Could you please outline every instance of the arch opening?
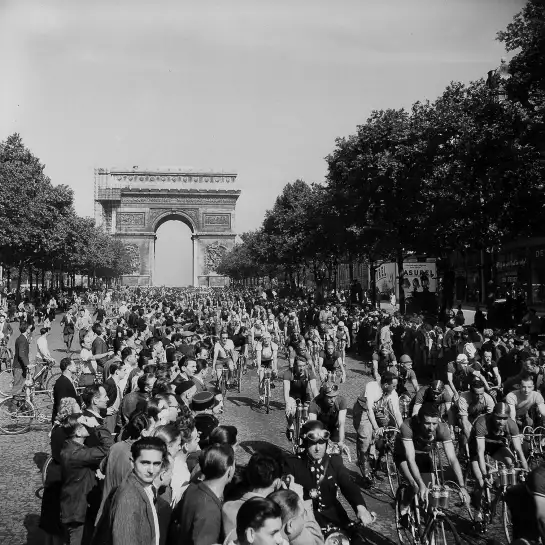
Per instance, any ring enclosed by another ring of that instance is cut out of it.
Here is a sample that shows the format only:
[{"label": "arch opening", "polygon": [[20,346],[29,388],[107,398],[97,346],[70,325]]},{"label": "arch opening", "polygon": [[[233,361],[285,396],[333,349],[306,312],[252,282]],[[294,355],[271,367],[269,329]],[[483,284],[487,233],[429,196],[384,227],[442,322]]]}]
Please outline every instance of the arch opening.
[{"label": "arch opening", "polygon": [[153,285],[158,286],[179,287],[192,286],[194,281],[193,272],[194,251],[192,237],[193,232],[189,224],[183,217],[172,215],[161,219],[156,226],[156,235],[154,253],[154,262]]}]

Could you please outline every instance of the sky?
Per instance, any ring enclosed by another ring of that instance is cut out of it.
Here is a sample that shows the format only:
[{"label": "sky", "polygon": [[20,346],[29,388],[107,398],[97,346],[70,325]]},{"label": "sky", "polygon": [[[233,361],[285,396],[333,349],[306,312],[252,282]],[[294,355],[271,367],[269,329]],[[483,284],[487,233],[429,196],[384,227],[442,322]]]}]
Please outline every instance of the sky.
[{"label": "sky", "polygon": [[323,182],[327,169],[325,158],[335,147],[335,138],[352,134],[374,109],[409,107],[414,101],[436,98],[451,80],[467,82],[484,76],[506,53],[495,37],[524,5],[523,0],[207,0],[79,0],[0,0],[0,140],[17,131],[27,146],[41,159],[52,182],[73,187],[77,212],[84,216],[93,216],[93,169],[98,167],[177,166],[238,172],[238,182],[242,192],[237,208],[236,230],[240,233],[258,227],[284,185],[299,178],[309,182]]}]

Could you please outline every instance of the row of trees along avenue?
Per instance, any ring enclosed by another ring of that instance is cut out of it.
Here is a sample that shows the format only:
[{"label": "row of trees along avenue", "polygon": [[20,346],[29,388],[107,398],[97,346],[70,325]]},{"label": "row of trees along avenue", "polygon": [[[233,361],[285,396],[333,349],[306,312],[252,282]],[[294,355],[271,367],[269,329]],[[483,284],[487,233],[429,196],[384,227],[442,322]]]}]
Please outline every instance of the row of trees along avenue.
[{"label": "row of trees along avenue", "polygon": [[24,275],[32,286],[44,285],[46,278],[56,278],[59,285],[63,284],[64,273],[68,274],[69,284],[74,285],[76,274],[85,274],[95,278],[113,278],[130,271],[130,257],[120,242],[96,227],[93,218],[83,218],[76,215],[73,205],[73,191],[65,185],[54,186],[44,172],[44,165],[24,146],[19,134],[13,134],[0,144],[0,262],[4,269],[4,274],[9,286],[12,275],[16,275],[19,289]]},{"label": "row of trees along avenue", "polygon": [[[434,102],[416,102],[410,110],[390,109],[373,112],[354,134],[337,139],[335,147],[327,158],[328,172],[324,183],[310,185],[300,180],[286,186],[258,230],[242,234],[242,242],[226,255],[220,267],[221,272],[235,279],[264,276],[275,277],[286,274],[293,280],[309,271],[313,273],[318,284],[343,260],[375,262],[394,259],[402,271],[404,256],[410,252],[444,259],[453,251],[481,251],[483,256],[499,249],[504,242],[544,231],[540,226],[545,200],[543,183],[545,167],[543,158],[545,95],[545,9],[540,2],[530,2],[498,38],[508,49],[517,51],[509,65],[509,79],[500,83],[496,74],[469,84],[452,82]],[[404,310],[403,289],[399,289],[400,305]]]}]

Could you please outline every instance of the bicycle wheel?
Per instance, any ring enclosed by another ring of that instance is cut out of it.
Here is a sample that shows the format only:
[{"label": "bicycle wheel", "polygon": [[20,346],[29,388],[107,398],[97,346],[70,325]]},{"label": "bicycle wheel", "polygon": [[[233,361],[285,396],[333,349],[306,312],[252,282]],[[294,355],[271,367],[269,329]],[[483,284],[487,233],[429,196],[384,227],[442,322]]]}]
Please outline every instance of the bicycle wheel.
[{"label": "bicycle wheel", "polygon": [[267,378],[264,385],[265,389],[265,399],[266,413],[269,414],[270,408],[270,378]]},{"label": "bicycle wheel", "polygon": [[505,501],[502,501],[502,522],[505,535],[508,543],[511,543],[513,536],[513,528],[511,515],[509,507]]},{"label": "bicycle wheel", "polygon": [[454,526],[448,518],[442,517],[443,518],[438,518],[433,521],[428,534],[428,543],[431,545],[461,545],[461,540]]},{"label": "bicycle wheel", "polygon": [[237,367],[237,386],[238,392],[240,395],[241,391],[242,378],[243,370],[243,365],[239,358],[239,361]]},{"label": "bicycle wheel", "polygon": [[14,380],[13,373],[11,370],[5,370],[0,373],[0,395],[5,397],[9,396],[12,389]]},{"label": "bicycle wheel", "polygon": [[45,487],[47,479],[47,473],[51,463],[53,460],[52,456],[48,456],[42,468],[42,486],[44,486]]},{"label": "bicycle wheel", "polygon": [[32,400],[36,412],[35,417],[38,422],[43,423],[50,423],[54,404],[52,398],[52,392],[48,390],[41,391],[35,391]]},{"label": "bicycle wheel", "polygon": [[227,373],[223,372],[222,373],[220,381],[220,391],[222,395],[224,402],[225,402],[227,395],[227,381],[226,374]]},{"label": "bicycle wheel", "polygon": [[55,384],[58,379],[62,374],[60,370],[61,369],[53,369],[49,371],[49,376],[48,376],[46,381],[45,382],[45,390],[46,390],[51,393],[50,394],[51,400],[53,400],[53,389]]},{"label": "bicycle wheel", "polygon": [[395,520],[398,539],[401,545],[413,545],[420,542],[418,532],[418,526],[414,501],[411,504],[408,514],[408,520],[402,520],[401,510],[401,500],[403,489],[401,486],[397,491],[395,498]]},{"label": "bicycle wheel", "polygon": [[399,480],[396,466],[393,460],[392,452],[388,450],[385,455],[386,471],[388,478],[389,486],[393,497],[395,500],[397,489],[399,486]]},{"label": "bicycle wheel", "polygon": [[24,433],[28,431],[35,414],[34,408],[29,402],[22,398],[9,397],[0,402],[0,431],[5,434],[12,435]]}]

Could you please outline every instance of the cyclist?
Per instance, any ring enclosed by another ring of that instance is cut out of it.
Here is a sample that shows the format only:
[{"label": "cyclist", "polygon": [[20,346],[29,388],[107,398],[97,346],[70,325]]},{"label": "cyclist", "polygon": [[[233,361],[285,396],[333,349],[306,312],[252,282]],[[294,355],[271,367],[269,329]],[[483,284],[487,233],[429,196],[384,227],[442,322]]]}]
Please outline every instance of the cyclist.
[{"label": "cyclist", "polygon": [[472,426],[476,419],[483,415],[490,414],[493,410],[495,404],[494,400],[489,394],[485,393],[485,384],[479,377],[475,377],[472,381],[468,392],[461,392],[457,402],[456,407],[463,432],[460,437],[460,448],[465,445],[470,436]]},{"label": "cyclist", "polygon": [[341,354],[337,351],[335,351],[335,345],[333,341],[330,340],[325,343],[325,349],[319,353],[318,362],[319,375],[322,381],[323,382],[327,380],[329,373],[334,373],[335,377],[340,372],[341,383],[346,380],[346,372],[342,360]]},{"label": "cyclist", "polygon": [[219,383],[221,377],[223,368],[227,367],[231,374],[235,368],[235,362],[237,357],[234,344],[232,340],[230,340],[226,331],[222,330],[221,332],[219,341],[214,344],[213,365],[216,371],[216,376]]},{"label": "cyclist", "polygon": [[312,359],[312,356],[307,348],[306,340],[302,334],[297,334],[292,336],[289,340],[288,350],[289,352],[289,363],[290,369],[293,368],[294,361],[297,356],[304,357],[307,361],[309,365],[314,366],[314,363]]},{"label": "cyclist", "polygon": [[318,395],[315,373],[305,358],[296,357],[294,364],[293,371],[289,369],[284,372],[283,379],[284,400],[286,405],[285,410],[287,425],[286,435],[289,441],[291,441],[294,427],[294,419],[297,405],[295,400],[299,399],[303,404],[308,403]]},{"label": "cyclist", "polygon": [[469,503],[469,496],[465,487],[463,475],[457,458],[448,425],[441,421],[439,412],[434,404],[427,404],[422,405],[417,415],[409,418],[404,421],[395,442],[393,455],[394,461],[400,473],[411,486],[404,488],[404,493],[401,503],[401,514],[405,515],[414,495],[418,494],[421,503],[425,505],[427,497],[426,475],[432,473],[433,466],[430,454],[434,446],[434,443],[441,442],[448,462],[454,472],[456,480],[466,503]]},{"label": "cyclist", "polygon": [[335,345],[340,355],[343,366],[345,361],[346,349],[350,348],[350,335],[348,329],[343,321],[339,321],[337,325],[337,330],[335,334]]},{"label": "cyclist", "polygon": [[414,389],[414,393],[418,392],[419,388],[417,377],[413,369],[413,362],[409,355],[403,354],[400,358],[398,363],[397,370],[398,379],[397,390],[398,395],[408,394],[407,383],[410,383]]},{"label": "cyclist", "polygon": [[391,349],[388,345],[381,345],[380,349],[374,352],[372,356],[373,373],[374,379],[378,382],[380,382],[380,376],[387,371],[395,369],[397,364],[395,355]]},{"label": "cyclist", "polygon": [[515,422],[510,416],[510,407],[504,402],[499,402],[494,407],[492,413],[478,417],[473,426],[469,440],[469,452],[473,472],[478,484],[476,492],[476,507],[480,510],[480,504],[485,481],[490,485],[490,478],[485,459],[485,453],[508,467],[514,467],[515,455],[509,447],[509,442],[518,456],[522,467],[528,471],[527,461],[522,449],[522,436]]},{"label": "cyclist", "polygon": [[266,330],[270,335],[273,341],[277,344],[279,344],[280,338],[280,333],[279,326],[274,316],[270,310],[268,316],[267,321],[265,325]]},{"label": "cyclist", "polygon": [[327,382],[321,386],[319,395],[312,400],[309,407],[309,420],[320,420],[331,435],[331,440],[337,443],[342,450],[347,449],[344,443],[345,439],[345,430],[347,410],[347,402],[344,396],[339,396],[339,385]]},{"label": "cyclist", "polygon": [[447,383],[446,387],[450,392],[455,402],[459,396],[459,391],[466,391],[469,389],[469,385],[474,376],[480,376],[482,379],[481,371],[481,367],[477,362],[470,366],[468,356],[464,354],[459,354],[457,357],[455,362],[450,362],[447,367],[446,378]]},{"label": "cyclist", "polygon": [[[256,354],[257,368],[259,380],[259,399],[260,403],[264,403],[264,391],[263,387],[264,371],[266,367],[272,369],[273,377],[277,375],[277,365],[278,345],[271,340],[271,335],[266,331],[262,336],[261,341],[256,343]],[[275,384],[271,381],[271,388],[275,388]]]},{"label": "cyclist", "polygon": [[508,394],[505,399],[506,403],[509,405],[510,413],[510,417],[515,420],[521,432],[525,426],[533,426],[537,420],[545,416],[545,402],[543,397],[540,392],[535,391],[533,376],[530,374],[524,374],[520,380],[520,388]]},{"label": "cyclist", "polygon": [[[329,524],[346,529],[351,521],[338,498],[339,489],[356,514],[358,519],[365,527],[374,521],[375,515],[367,510],[363,496],[359,488],[352,480],[339,455],[328,455],[327,451],[330,434],[322,422],[312,421],[304,424],[301,431],[304,450],[300,455],[289,457],[286,462],[287,471],[303,489],[304,495],[304,500],[311,500],[314,515],[321,528]],[[350,543],[357,545],[367,543],[359,535],[352,530]]]},{"label": "cyclist", "polygon": [[412,402],[412,416],[416,416],[423,405],[429,403],[435,405],[442,415],[446,414],[450,409],[452,402],[452,398],[449,390],[446,389],[444,383],[440,380],[434,380],[427,386],[421,387],[416,394]]},{"label": "cyclist", "polygon": [[357,399],[353,407],[353,422],[357,435],[357,450],[358,464],[366,485],[370,485],[372,481],[370,469],[370,458],[373,454],[374,440],[382,435],[383,428],[391,424],[401,427],[402,419],[399,407],[399,400],[396,390],[398,379],[393,373],[387,372],[382,376],[381,382],[373,381],[365,383],[363,391]]},{"label": "cyclist", "polygon": [[13,330],[11,325],[7,320],[6,314],[2,311],[0,311],[0,339],[7,345],[12,334],[13,334]]},{"label": "cyclist", "polygon": [[248,356],[248,332],[246,326],[240,326],[237,333],[235,333],[232,337],[233,344],[237,353],[237,360],[242,357],[245,361]]}]

